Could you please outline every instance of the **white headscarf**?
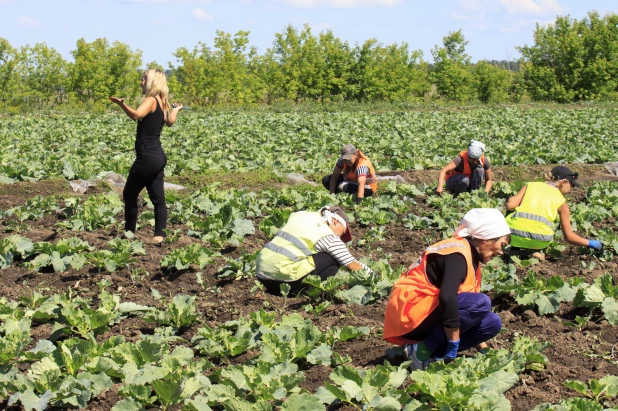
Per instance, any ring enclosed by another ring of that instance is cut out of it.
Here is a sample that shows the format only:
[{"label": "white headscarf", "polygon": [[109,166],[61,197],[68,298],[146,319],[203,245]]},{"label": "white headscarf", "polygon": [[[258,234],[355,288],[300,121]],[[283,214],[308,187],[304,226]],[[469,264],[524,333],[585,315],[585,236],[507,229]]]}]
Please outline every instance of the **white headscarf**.
[{"label": "white headscarf", "polygon": [[323,213],[322,217],[323,221],[330,225],[332,224],[333,219],[335,219],[341,223],[347,230],[347,224],[345,220],[339,215],[330,211],[330,207],[326,206],[322,208],[323,212]]},{"label": "white headscarf", "polygon": [[478,159],[485,151],[485,144],[476,140],[471,140],[468,149],[468,155],[472,158]]},{"label": "white headscarf", "polygon": [[454,233],[453,237],[463,238],[469,236],[484,240],[498,238],[507,235],[511,233],[510,229],[503,215],[498,209],[490,208],[478,208],[470,210],[466,213]]}]

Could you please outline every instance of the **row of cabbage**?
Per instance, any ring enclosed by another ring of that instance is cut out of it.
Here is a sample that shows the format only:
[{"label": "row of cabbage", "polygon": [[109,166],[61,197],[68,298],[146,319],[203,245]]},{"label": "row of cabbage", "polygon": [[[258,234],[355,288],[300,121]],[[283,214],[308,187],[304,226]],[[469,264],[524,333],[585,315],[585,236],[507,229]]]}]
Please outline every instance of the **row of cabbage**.
[{"label": "row of cabbage", "polygon": [[[221,384],[219,371],[215,371],[205,380],[197,376],[210,373],[211,368],[191,369],[181,376],[161,371],[152,381],[126,379],[123,369],[127,363],[138,364],[132,371],[140,375],[146,365],[165,367],[157,362],[142,363],[134,357],[118,364],[111,375],[88,365],[72,366],[68,383],[61,378],[68,366],[64,360],[78,352],[88,352],[91,359],[104,351],[100,346],[86,347],[97,335],[129,314],[139,313],[146,319],[171,328],[157,331],[158,338],[174,338],[186,319],[195,321],[195,313],[179,307],[191,307],[191,297],[178,296],[162,311],[129,303],[122,307],[117,298],[102,289],[97,310],[88,302],[70,303],[72,309],[58,302],[61,296],[27,298],[21,303],[36,312],[39,304],[50,303],[42,312],[21,315],[19,305],[4,300],[6,318],[1,327],[10,367],[5,369],[12,402],[20,402],[30,409],[42,409],[49,404],[82,406],[111,384],[120,383],[130,387],[119,409],[140,409],[155,404],[164,408],[180,403],[187,409],[207,409],[212,406],[233,409],[261,408],[302,409],[300,404],[328,404],[339,401],[370,409],[425,409],[429,405],[449,404],[453,409],[508,409],[503,393],[518,381],[515,377],[526,368],[533,369],[544,363],[539,346],[527,340],[522,351],[535,360],[512,359],[519,351],[497,351],[487,357],[459,360],[451,369],[436,365],[434,372],[413,374],[411,386],[405,366],[386,365],[370,370],[352,370],[347,359],[333,351],[334,337],[322,336],[302,358],[301,365],[327,364],[336,367],[330,382],[315,394],[296,390],[302,370],[273,350],[269,355],[282,361],[265,366],[263,351],[249,368],[240,368],[228,375],[256,376],[249,382],[231,377],[221,387],[210,389]],[[481,193],[465,194],[456,198],[431,196],[432,187],[387,184],[379,197],[368,199],[360,206],[355,206],[346,198],[334,198],[318,189],[287,189],[257,193],[241,190],[222,191],[215,184],[187,196],[169,195],[171,225],[184,225],[187,233],[202,243],[173,249],[161,262],[163,269],[181,270],[203,267],[218,258],[216,250],[229,244],[241,245],[245,235],[254,233],[255,225],[266,235],[272,235],[286,220],[290,212],[341,201],[360,224],[370,227],[362,240],[379,240],[383,228],[392,221],[412,229],[430,228],[447,235],[467,208],[483,206],[500,206],[506,197],[516,191],[517,185],[501,183],[491,197]],[[508,293],[520,304],[537,308],[539,314],[553,314],[566,301],[591,309],[578,325],[604,317],[614,325],[618,291],[609,276],[602,276],[593,284],[558,279],[538,280],[531,272],[520,282],[510,266],[497,262],[487,271],[485,287],[497,293]],[[97,250],[79,238],[33,243],[24,237],[8,236],[0,240],[3,264],[8,267],[18,264],[36,270],[80,269],[70,263],[91,264],[99,270],[125,269],[124,263],[104,263],[107,257],[121,255],[137,258],[144,253],[139,241],[115,240],[108,242],[107,250]],[[112,192],[83,199],[76,198],[34,197],[23,206],[3,211],[4,228],[14,232],[26,231],[31,221],[54,215],[58,229],[76,232],[117,228],[121,202]],[[374,264],[379,277],[356,278],[354,274],[344,274],[326,282],[308,279],[312,301],[305,309],[316,315],[330,302],[370,303],[387,295],[400,270],[394,269],[385,260]],[[195,359],[196,351],[208,361],[222,357],[231,358],[264,345],[264,340],[256,337],[254,324],[240,322],[211,329],[205,326],[190,346],[192,353],[178,351],[174,369],[188,369],[203,363]],[[598,257],[605,260],[613,257],[615,245],[611,229],[601,229],[599,224],[615,217],[617,192],[607,183],[597,183],[589,189],[586,201],[572,206],[575,225],[580,232],[600,235],[606,242],[606,254]],[[571,382],[572,388],[591,398],[566,401],[562,409],[594,409],[615,396],[615,381],[609,376],[589,383]],[[17,329],[29,329],[32,316],[38,321],[53,321],[56,340],[26,352],[31,334]],[[230,261],[221,275],[251,277],[254,254],[246,254],[234,262]],[[473,372],[479,373],[477,378],[461,389],[466,395],[451,397],[454,384]],[[280,391],[284,383],[273,378],[281,373],[295,382],[285,391],[261,395],[275,388]],[[42,375],[19,372],[13,367],[21,361],[30,363]],[[430,209],[420,213],[414,205],[423,196]],[[151,225],[152,214],[142,214],[141,225]],[[261,387],[265,374],[269,382],[278,381],[268,388]],[[288,333],[285,341],[298,341],[297,335]],[[357,338],[367,333],[347,330]],[[375,384],[386,376],[394,382]],[[178,229],[172,229],[169,238],[173,242]],[[561,249],[555,248],[554,256],[559,259]],[[505,363],[518,365],[514,368],[503,368]],[[46,358],[54,363],[37,364]],[[16,351],[11,351],[11,342],[16,342]],[[280,352],[294,352],[294,346]],[[478,372],[489,366],[490,372]],[[174,349],[165,352],[173,357]],[[74,296],[61,297],[73,301]]]},{"label": "row of cabbage", "polygon": [[[187,236],[197,238],[214,249],[240,245],[245,236],[254,234],[257,228],[270,238],[283,225],[291,212],[302,210],[316,210],[325,205],[342,205],[358,224],[369,229],[361,245],[370,240],[378,240],[386,235],[384,227],[391,223],[400,224],[411,230],[436,229],[444,236],[449,236],[467,210],[477,207],[490,207],[503,208],[504,201],[518,190],[523,183],[497,182],[490,196],[482,191],[466,193],[456,197],[435,195],[432,185],[419,186],[389,182],[381,185],[380,195],[365,199],[361,205],[355,205],[350,197],[329,195],[323,188],[306,186],[299,188],[267,189],[257,193],[248,190],[220,189],[220,183],[212,184],[188,194],[166,193],[169,211],[168,219],[171,226],[187,226]],[[56,217],[55,227],[76,232],[114,229],[121,230],[119,219],[124,206],[118,195],[111,191],[107,194],[93,195],[83,199],[79,197],[32,197],[22,206],[14,207],[0,212],[5,232],[28,231],[28,221],[35,221],[50,215]],[[604,259],[618,253],[618,242],[611,225],[603,222],[618,218],[618,190],[609,182],[597,182],[590,186],[583,201],[570,205],[572,226],[580,235],[597,237],[605,243]],[[151,203],[145,202],[146,210],[140,214],[139,224],[147,227],[155,224]],[[557,257],[563,247],[557,246],[549,251]],[[169,233],[171,241],[179,234],[171,229]],[[560,238],[561,231],[556,229],[556,239]],[[423,207],[417,206],[417,202],[423,202]]]},{"label": "row of cabbage", "polygon": [[[378,170],[396,170],[434,168],[446,164],[474,138],[485,142],[493,164],[595,163],[615,160],[615,147],[618,136],[618,109],[608,106],[589,106],[576,109],[554,108],[511,107],[454,111],[428,111],[375,113],[361,112],[278,113],[265,111],[237,111],[196,113],[184,113],[173,128],[164,130],[162,141],[168,157],[166,175],[188,175],[215,170],[235,171],[272,170],[283,173],[298,172],[303,174],[326,173],[331,170],[342,143],[354,143],[370,157]],[[33,181],[55,177],[71,179],[92,179],[109,171],[126,175],[134,157],[133,151],[135,124],[117,112],[103,115],[16,117],[4,119],[0,134],[0,182]],[[578,149],[573,151],[573,141],[578,141]]]},{"label": "row of cabbage", "polygon": [[[541,353],[546,345],[522,336],[515,340],[510,350],[490,350],[486,355],[459,359],[448,365],[436,362],[426,371],[407,372],[407,361],[395,366],[388,362],[369,369],[352,367],[350,357],[336,352],[341,342],[365,337],[373,332],[366,327],[333,327],[322,332],[312,321],[297,314],[286,315],[281,312],[256,311],[245,317],[212,327],[202,324],[190,341],[181,338],[182,331],[194,325],[200,316],[194,296],[178,295],[168,301],[161,301],[162,309],[120,301],[120,297],[105,290],[110,284],[101,281],[96,303],[67,292],[46,296],[36,292],[17,301],[0,298],[0,370],[0,397],[7,398],[8,404],[21,403],[26,410],[42,410],[50,406],[69,408],[86,408],[102,392],[115,386],[121,399],[112,410],[143,410],[154,406],[164,410],[180,405],[185,410],[210,410],[215,407],[231,410],[324,410],[326,406],[344,403],[366,410],[493,409],[511,409],[504,393],[519,381],[520,374],[543,369],[548,359]],[[592,399],[568,400],[595,408],[616,396],[616,378],[609,376],[598,381],[566,383]],[[152,335],[143,334],[131,342],[116,332],[128,316],[138,316],[159,326]],[[329,380],[313,393],[302,388],[305,371],[318,364],[334,367]],[[43,324],[53,324],[51,335],[32,346],[32,328]],[[242,366],[234,359],[243,355]],[[537,409],[548,409],[546,404]]]}]

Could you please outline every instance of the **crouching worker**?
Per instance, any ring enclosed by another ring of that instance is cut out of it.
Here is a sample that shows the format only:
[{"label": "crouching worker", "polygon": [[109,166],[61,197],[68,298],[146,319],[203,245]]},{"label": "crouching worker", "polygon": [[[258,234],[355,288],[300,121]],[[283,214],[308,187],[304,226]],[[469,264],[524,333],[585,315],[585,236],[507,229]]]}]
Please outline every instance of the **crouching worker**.
[{"label": "crouching worker", "polygon": [[479,141],[471,140],[468,149],[459,153],[454,160],[441,169],[439,175],[436,193],[441,195],[443,191],[445,179],[446,179],[446,190],[451,193],[456,195],[465,192],[469,192],[480,189],[484,179],[485,182],[485,192],[489,193],[493,184],[493,173],[491,169],[490,161],[488,157],[484,155],[485,145]]},{"label": "crouching worker", "polygon": [[535,257],[541,260],[546,259],[542,250],[548,247],[554,238],[554,221],[559,215],[561,228],[564,237],[567,242],[574,245],[584,246],[598,250],[602,250],[603,244],[598,240],[582,238],[573,232],[570,220],[570,209],[564,197],[573,187],[581,187],[577,180],[578,174],[563,166],[557,166],[552,169],[550,175],[546,176],[547,182],[530,182],[520,189],[518,193],[510,198],[506,203],[507,211],[515,210],[507,216],[507,222],[512,232],[510,255],[515,255],[521,258]]},{"label": "crouching worker", "polygon": [[491,303],[488,296],[479,292],[481,285],[480,264],[488,262],[494,257],[502,254],[510,239],[510,230],[501,212],[496,209],[471,209],[463,218],[452,238],[441,241],[427,248],[416,262],[395,282],[386,307],[384,327],[384,340],[403,346],[404,353],[412,363],[412,370],[425,369],[431,362],[442,359],[447,363],[456,358],[458,352],[474,347],[480,350],[486,347],[485,342],[497,335],[501,328],[501,321],[497,314],[491,312]]},{"label": "crouching worker", "polygon": [[330,191],[331,194],[343,192],[355,195],[355,202],[360,203],[364,197],[372,196],[377,190],[377,181],[374,168],[370,160],[359,150],[353,144],[347,144],[342,147],[341,155],[336,164],[331,175],[325,176],[322,181],[323,186]]},{"label": "crouching worker", "polygon": [[355,259],[349,252],[344,243],[351,241],[351,235],[348,216],[338,207],[323,207],[319,212],[303,211],[292,213],[287,222],[276,235],[259,254],[256,260],[256,271],[258,280],[262,282],[269,292],[279,294],[281,284],[286,283],[290,285],[292,291],[300,291],[303,287],[303,279],[309,275],[317,275],[323,280],[335,275],[342,265],[353,271],[363,269],[371,273],[369,268]]}]

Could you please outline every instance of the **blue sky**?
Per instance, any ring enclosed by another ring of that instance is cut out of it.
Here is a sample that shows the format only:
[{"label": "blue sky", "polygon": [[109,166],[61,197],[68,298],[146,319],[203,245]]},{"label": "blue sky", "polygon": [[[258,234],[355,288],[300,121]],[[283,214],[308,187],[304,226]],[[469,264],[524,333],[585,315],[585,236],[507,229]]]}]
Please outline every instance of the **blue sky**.
[{"label": "blue sky", "polygon": [[275,33],[280,32],[289,24],[301,29],[304,23],[309,23],[314,34],[326,29],[332,29],[335,36],[353,45],[374,37],[383,44],[407,42],[411,49],[423,51],[425,61],[432,62],[431,50],[451,31],[461,29],[469,43],[466,50],[473,60],[518,58],[519,54],[514,47],[533,43],[533,31],[536,23],[545,24],[552,23],[557,15],[569,15],[580,20],[591,10],[598,10],[602,15],[609,12],[618,13],[618,0],[444,0],[440,1],[392,0],[94,0],[0,0],[0,37],[6,38],[14,48],[43,42],[59,51],[69,61],[77,40],[83,37],[89,42],[101,37],[126,43],[133,49],[142,49],[144,63],[155,61],[167,68],[168,62],[177,63],[173,54],[180,47],[191,49],[201,40],[212,47],[216,29],[233,34],[240,30],[250,31],[250,45],[256,46],[260,54],[272,45]]}]

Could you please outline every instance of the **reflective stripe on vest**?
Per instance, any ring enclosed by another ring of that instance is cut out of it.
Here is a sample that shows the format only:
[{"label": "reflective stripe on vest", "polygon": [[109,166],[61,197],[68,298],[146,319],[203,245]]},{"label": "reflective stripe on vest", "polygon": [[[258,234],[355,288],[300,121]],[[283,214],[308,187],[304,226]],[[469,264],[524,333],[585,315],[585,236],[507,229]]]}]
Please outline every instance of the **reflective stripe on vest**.
[{"label": "reflective stripe on vest", "polygon": [[400,345],[414,341],[407,340],[403,336],[418,327],[422,322],[439,304],[440,289],[432,284],[428,280],[426,272],[427,256],[432,254],[447,255],[457,253],[462,254],[466,260],[467,274],[463,282],[458,289],[458,293],[465,292],[480,292],[481,278],[480,266],[475,271],[472,262],[472,247],[466,239],[456,238],[451,238],[439,242],[425,250],[420,258],[414,263],[409,268],[395,283],[386,306],[385,315],[383,337],[386,341]]},{"label": "reflective stripe on vest", "polygon": [[512,233],[511,240],[511,246],[522,248],[539,250],[548,247],[554,237],[554,221],[558,214],[558,208],[563,204],[565,200],[562,194],[556,187],[544,182],[532,182],[527,184],[525,193],[521,203],[515,210],[515,213],[508,215],[506,219]]},{"label": "reflective stripe on vest", "polygon": [[514,235],[524,238],[528,238],[533,240],[546,242],[550,242],[552,241],[554,236],[552,235],[548,235],[536,234],[523,231],[514,229],[511,229],[511,234]]},{"label": "reflective stripe on vest", "polygon": [[553,229],[553,222],[549,221],[547,218],[529,213],[523,212],[515,212],[513,216],[513,218],[521,218],[536,221],[541,222]]},{"label": "reflective stripe on vest", "polygon": [[291,214],[287,222],[259,254],[256,260],[256,271],[261,277],[281,281],[294,281],[306,275],[316,267],[312,257],[316,252],[315,243],[324,237],[335,234],[323,220],[319,212],[312,212],[302,211]]},{"label": "reflective stripe on vest", "polygon": [[298,238],[290,234],[280,230],[276,234],[276,236],[278,236],[292,243],[296,246],[307,256],[313,255],[314,253]]},{"label": "reflective stripe on vest", "polygon": [[275,252],[283,255],[293,261],[298,261],[302,259],[302,258],[295,255],[290,251],[271,242],[270,242],[265,245],[265,248]]}]

